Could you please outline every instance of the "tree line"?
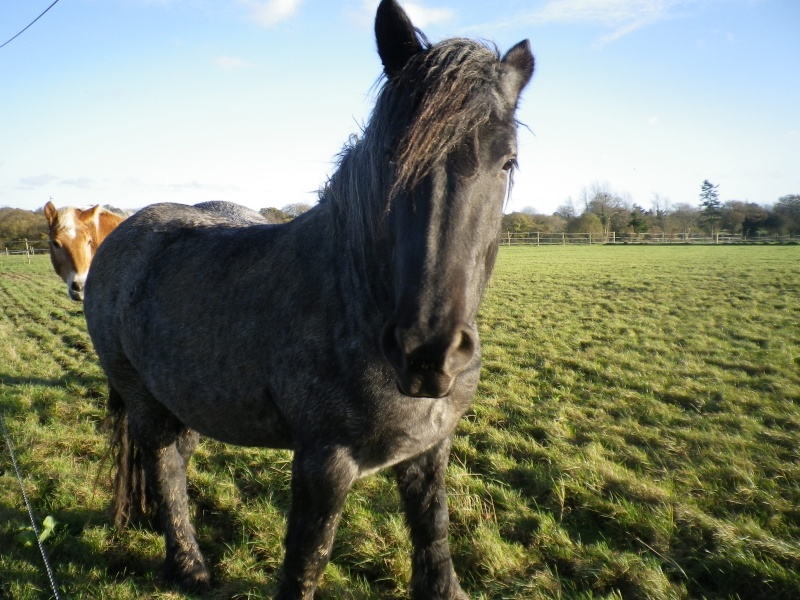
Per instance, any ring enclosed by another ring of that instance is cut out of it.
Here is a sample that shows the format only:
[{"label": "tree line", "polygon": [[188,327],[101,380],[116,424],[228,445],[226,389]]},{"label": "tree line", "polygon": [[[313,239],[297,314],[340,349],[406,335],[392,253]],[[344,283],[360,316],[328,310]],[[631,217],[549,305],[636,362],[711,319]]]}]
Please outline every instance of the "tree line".
[{"label": "tree line", "polygon": [[[719,200],[718,186],[706,180],[702,183],[698,204],[682,203],[672,204],[669,199],[654,193],[648,209],[635,203],[625,194],[617,194],[606,184],[596,183],[582,189],[577,202],[570,199],[562,205],[551,215],[539,214],[530,208],[504,215],[501,228],[502,232],[521,233],[588,233],[604,235],[634,233],[692,234],[702,232],[710,235],[721,232],[748,237],[763,235],[800,235],[800,193],[780,197],[773,205],[766,206],[747,201],[731,200],[723,202]],[[0,210],[0,244],[23,239],[34,241],[48,239],[47,225],[43,209],[31,211],[3,206]],[[311,204],[295,203],[279,208],[262,208],[259,212],[269,223],[285,223],[310,209]],[[105,205],[106,209],[123,213],[113,206]]]},{"label": "tree line", "polygon": [[618,234],[660,233],[689,235],[700,232],[710,235],[721,232],[748,237],[763,235],[800,235],[800,193],[780,197],[773,205],[764,206],[750,201],[730,200],[723,202],[719,200],[718,186],[706,180],[701,186],[697,204],[685,203],[672,204],[665,196],[653,194],[648,209],[633,202],[627,194],[617,194],[606,184],[596,183],[582,189],[577,202],[570,198],[551,215],[541,214],[530,208],[504,215],[501,228],[503,232],[520,233],[589,233],[610,236],[612,232]]}]

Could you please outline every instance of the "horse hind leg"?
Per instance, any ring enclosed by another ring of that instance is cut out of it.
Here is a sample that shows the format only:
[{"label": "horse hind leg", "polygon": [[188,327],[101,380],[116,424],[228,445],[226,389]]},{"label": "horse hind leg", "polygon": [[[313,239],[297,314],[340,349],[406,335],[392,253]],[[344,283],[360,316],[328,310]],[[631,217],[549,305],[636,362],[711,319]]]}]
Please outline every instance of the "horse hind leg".
[{"label": "horse hind leg", "polygon": [[109,397],[109,405],[115,424],[113,437],[116,453],[116,462],[114,514],[116,526],[124,526],[138,514],[157,513],[166,543],[165,577],[187,591],[202,591],[210,586],[210,574],[196,540],[194,530],[189,519],[188,500],[186,489],[186,473],[189,460],[198,443],[199,435],[184,426],[146,392],[129,390],[125,395],[127,406],[120,394],[112,388]]},{"label": "horse hind leg", "polygon": [[152,455],[150,476],[154,478],[159,508],[159,516],[166,542],[165,575],[167,579],[176,583],[184,590],[197,591],[208,589],[210,583],[210,573],[197,543],[194,530],[189,519],[188,500],[186,489],[186,472],[188,464],[182,455],[188,445],[196,445],[197,433],[185,429],[176,436],[177,440],[167,446],[157,448]]}]

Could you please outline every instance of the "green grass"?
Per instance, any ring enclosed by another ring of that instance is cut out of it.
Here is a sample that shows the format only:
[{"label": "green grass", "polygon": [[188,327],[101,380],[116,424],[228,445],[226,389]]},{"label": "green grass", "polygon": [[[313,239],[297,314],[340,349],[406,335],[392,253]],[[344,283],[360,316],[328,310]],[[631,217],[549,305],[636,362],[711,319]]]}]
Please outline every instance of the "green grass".
[{"label": "green grass", "polygon": [[[474,599],[591,599],[800,598],[800,248],[788,246],[724,247],[503,247],[479,320],[484,354],[483,376],[475,404],[458,429],[448,476],[452,548],[462,584]],[[81,307],[70,301],[46,258],[0,257],[0,405],[24,474],[24,482],[40,521],[50,514],[59,523],[46,544],[63,597],[88,599],[186,598],[163,584],[159,572],[164,543],[156,532],[144,527],[117,533],[109,523],[108,464],[103,426],[105,385],[86,333]],[[270,598],[281,563],[291,456],[285,452],[236,448],[205,440],[193,461],[190,488],[200,540],[216,579],[210,598]],[[333,555],[317,596],[323,599],[407,598],[410,547],[391,477],[378,475],[359,482],[348,500]],[[0,446],[0,598],[35,599],[51,596],[39,552],[18,537],[29,524],[5,443]]]}]

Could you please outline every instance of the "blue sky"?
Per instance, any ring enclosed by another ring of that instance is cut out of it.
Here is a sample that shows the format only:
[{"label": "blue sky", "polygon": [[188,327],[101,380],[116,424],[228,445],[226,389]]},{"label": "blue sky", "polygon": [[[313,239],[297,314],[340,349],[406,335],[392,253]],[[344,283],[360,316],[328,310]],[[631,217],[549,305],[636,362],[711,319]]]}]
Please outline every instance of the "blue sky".
[{"label": "blue sky", "polygon": [[[380,67],[371,31],[376,0],[61,0],[22,36],[0,49],[0,206],[39,209],[51,196],[57,206],[107,204],[130,209],[161,201],[192,203],[221,198],[256,208],[314,201],[346,139],[368,119]],[[718,184],[721,199],[774,203],[779,197],[800,192],[800,1],[790,0],[417,0],[401,3],[432,42],[455,34],[488,39],[505,49],[527,37],[537,58],[536,72],[520,106],[520,168],[508,211],[528,208],[550,214],[571,197],[580,210],[581,191],[597,183],[648,209],[655,193],[672,204],[696,204],[704,178]],[[6,0],[0,4],[0,44],[14,35],[51,4],[52,0]]]}]

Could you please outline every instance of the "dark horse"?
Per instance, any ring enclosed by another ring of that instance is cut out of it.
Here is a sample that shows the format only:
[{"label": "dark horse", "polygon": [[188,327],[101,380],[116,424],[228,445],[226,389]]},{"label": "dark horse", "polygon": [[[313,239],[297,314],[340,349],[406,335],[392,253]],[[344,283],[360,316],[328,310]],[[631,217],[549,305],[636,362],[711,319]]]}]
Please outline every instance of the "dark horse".
[{"label": "dark horse", "polygon": [[412,592],[414,598],[466,599],[455,575],[447,538],[448,516],[444,476],[454,429],[473,399],[479,377],[480,347],[474,319],[496,257],[501,212],[516,159],[516,108],[521,91],[532,75],[534,60],[526,40],[501,57],[496,50],[462,38],[429,45],[394,0],[382,0],[375,21],[377,48],[387,76],[362,137],[349,143],[315,207],[286,225],[256,225],[187,206],[162,204],[143,209],[120,225],[98,250],[86,287],[85,312],[91,337],[110,384],[109,408],[116,417],[115,519],[122,526],[142,508],[156,507],[166,540],[166,573],[187,590],[208,587],[211,577],[190,524],[186,488],[186,469],[200,433],[228,443],[294,450],[285,558],[278,599],[311,599],[326,564],[346,496],[355,480],[390,466],[394,470],[413,544]]}]

